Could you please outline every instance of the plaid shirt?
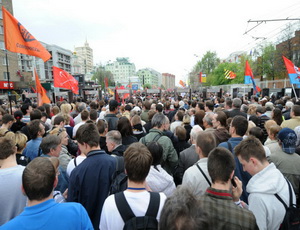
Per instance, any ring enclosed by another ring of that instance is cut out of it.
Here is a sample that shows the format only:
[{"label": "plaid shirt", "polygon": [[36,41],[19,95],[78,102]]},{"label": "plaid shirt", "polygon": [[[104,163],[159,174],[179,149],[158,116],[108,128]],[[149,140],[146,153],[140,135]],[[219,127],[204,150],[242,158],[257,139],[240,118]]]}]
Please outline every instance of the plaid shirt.
[{"label": "plaid shirt", "polygon": [[204,195],[199,198],[202,202],[202,206],[203,210],[207,212],[209,216],[210,225],[211,229],[217,230],[220,229],[224,230],[226,229],[235,230],[235,229],[239,230],[241,229],[246,230],[250,230],[258,229],[255,218],[252,212],[246,209],[244,209],[238,206],[233,202],[231,193],[226,190],[219,190],[209,187]]}]

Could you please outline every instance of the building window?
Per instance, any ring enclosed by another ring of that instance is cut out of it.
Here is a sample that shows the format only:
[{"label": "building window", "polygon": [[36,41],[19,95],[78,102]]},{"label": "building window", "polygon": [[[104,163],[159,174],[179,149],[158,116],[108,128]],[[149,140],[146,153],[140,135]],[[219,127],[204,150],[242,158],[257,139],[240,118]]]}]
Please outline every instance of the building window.
[{"label": "building window", "polygon": [[4,76],[4,80],[8,80],[8,72],[3,72],[4,75],[2,76]]},{"label": "building window", "polygon": [[3,50],[5,49],[4,41],[3,43],[1,40],[0,45],[0,49]]},{"label": "building window", "polygon": [[4,34],[3,31],[3,26],[0,26],[0,34]]},{"label": "building window", "polygon": [[[3,57],[3,65],[7,66],[5,65],[7,65],[6,61],[6,57]],[[9,59],[7,60],[8,62],[8,66],[9,64]]]},{"label": "building window", "polygon": [[0,19],[2,19],[3,18],[2,13],[2,9],[0,9]]}]

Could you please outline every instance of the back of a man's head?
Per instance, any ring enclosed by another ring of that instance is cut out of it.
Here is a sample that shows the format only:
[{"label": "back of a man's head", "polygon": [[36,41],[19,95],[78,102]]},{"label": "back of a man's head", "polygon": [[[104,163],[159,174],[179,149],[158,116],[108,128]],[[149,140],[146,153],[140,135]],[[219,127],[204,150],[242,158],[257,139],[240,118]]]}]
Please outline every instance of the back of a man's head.
[{"label": "back of a man's head", "polygon": [[266,161],[267,161],[266,154],[265,156],[265,151],[261,143],[257,138],[253,136],[249,136],[238,144],[234,149],[236,157],[241,156],[239,157],[248,162],[249,162],[250,158],[253,157],[260,161],[262,163]]},{"label": "back of a man's head", "polygon": [[292,107],[292,111],[295,117],[296,116],[300,116],[300,105],[293,105]]},{"label": "back of a man's head", "polygon": [[122,144],[122,137],[121,133],[117,130],[113,130],[109,131],[106,135],[106,140],[109,141],[113,142],[114,144],[118,145]]},{"label": "back of a man's head", "polygon": [[32,139],[36,139],[38,136],[38,132],[42,131],[41,130],[40,128],[41,120],[37,119],[33,120],[30,120],[32,121],[28,124],[28,128],[29,134],[30,135]]},{"label": "back of a man's head", "polygon": [[81,113],[81,117],[82,121],[85,121],[89,119],[89,112],[87,110],[83,110]]},{"label": "back of a man's head", "polygon": [[61,143],[61,138],[59,136],[55,135],[47,135],[47,136],[43,138],[41,143],[40,145],[41,151],[42,149],[43,154],[49,154],[51,151],[51,149],[56,149]]},{"label": "back of a man's head", "polygon": [[212,149],[213,150],[216,146],[216,141],[213,133],[210,132],[200,131],[199,130],[196,141],[196,146],[200,148],[202,153],[203,157],[208,157],[208,155]]},{"label": "back of a man's head", "polygon": [[151,164],[152,164],[152,156],[150,152],[144,144],[137,142],[132,144],[128,147],[124,153],[124,161],[125,167],[128,177],[129,180],[138,183],[143,183],[145,180],[149,172]]},{"label": "back of a man's head", "polygon": [[15,153],[16,153],[15,142],[13,138],[1,137],[0,138],[0,147],[1,145],[0,153],[0,160],[4,160]]},{"label": "back of a man's head", "polygon": [[54,119],[54,125],[60,125],[61,122],[64,122],[65,119],[64,118],[62,115],[57,115]]},{"label": "back of a man's head", "polygon": [[2,121],[3,124],[7,124],[11,121],[14,121],[15,120],[14,116],[13,116],[9,114],[5,114],[4,116],[3,114]]},{"label": "back of a man's head", "polygon": [[167,122],[164,114],[160,113],[156,113],[153,117],[151,121],[152,128],[153,127],[161,128],[161,126]]},{"label": "back of a man's head", "polygon": [[100,134],[99,133],[96,125],[91,123],[87,123],[85,124],[80,126],[77,131],[76,134],[76,140],[82,145],[85,143],[89,145],[91,147],[97,147],[99,144],[99,138]]},{"label": "back of a man's head", "polygon": [[247,131],[248,127],[248,122],[246,118],[242,116],[238,115],[236,116],[232,119],[231,126],[235,128],[236,135],[240,136],[244,136]]},{"label": "back of a man's head", "polygon": [[239,109],[240,108],[242,103],[241,99],[237,98],[234,98],[232,101],[232,105],[234,108],[238,108]]},{"label": "back of a man's head", "polygon": [[56,174],[56,172],[53,165],[49,159],[45,157],[37,157],[28,164],[24,170],[22,178],[22,182],[24,190],[29,200],[35,200],[40,201],[50,196],[53,190]]},{"label": "back of a man's head", "polygon": [[42,114],[40,110],[36,109],[35,109],[31,111],[30,116],[30,120],[41,119],[42,118]]},{"label": "back of a man's head", "polygon": [[212,180],[212,184],[217,182],[222,183],[227,182],[230,178],[231,175],[235,168],[235,161],[231,152],[225,148],[221,147],[217,147],[210,152],[208,157],[208,161],[207,165],[209,174]]},{"label": "back of a man's head", "polygon": [[179,186],[170,197],[166,200],[160,216],[159,229],[164,230],[186,230],[186,229],[190,230],[209,229],[209,225],[207,219],[207,215],[201,207],[201,203],[195,195],[187,188],[183,186]]}]

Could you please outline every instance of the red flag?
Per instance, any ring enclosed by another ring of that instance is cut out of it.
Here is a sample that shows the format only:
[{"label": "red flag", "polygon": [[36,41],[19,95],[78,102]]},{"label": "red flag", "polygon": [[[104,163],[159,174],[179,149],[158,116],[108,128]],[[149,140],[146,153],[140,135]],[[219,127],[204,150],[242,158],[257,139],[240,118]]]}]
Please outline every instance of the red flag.
[{"label": "red flag", "polygon": [[292,61],[283,56],[282,56],[288,73],[290,80],[291,84],[299,84],[300,82],[300,71],[298,67],[294,65]]},{"label": "red flag", "polygon": [[181,80],[180,79],[179,84],[183,87],[185,87],[185,83]]},{"label": "red flag", "polygon": [[108,88],[108,78],[106,78],[108,77],[104,78],[105,88]]},{"label": "red flag", "polygon": [[252,81],[254,93],[257,93],[261,91],[260,87],[256,86],[256,82],[255,84],[253,73],[248,61],[249,60],[246,60],[245,69],[245,80],[244,84],[250,84]]},{"label": "red flag", "polygon": [[67,72],[57,67],[53,66],[53,73],[54,83],[54,87],[63,88],[73,90],[71,91],[75,94],[78,94],[79,92],[78,85],[78,81],[71,75]]},{"label": "red flag", "polygon": [[50,53],[43,47],[41,43],[34,38],[8,11],[2,6],[4,32],[5,45],[6,49],[12,52],[24,54],[34,56],[41,58],[45,62],[51,58]]},{"label": "red flag", "polygon": [[42,86],[39,79],[36,69],[35,70],[35,75],[36,87],[36,91],[38,94],[38,105],[40,106],[44,104],[44,103],[48,104],[51,103],[51,102],[46,93],[46,91]]}]

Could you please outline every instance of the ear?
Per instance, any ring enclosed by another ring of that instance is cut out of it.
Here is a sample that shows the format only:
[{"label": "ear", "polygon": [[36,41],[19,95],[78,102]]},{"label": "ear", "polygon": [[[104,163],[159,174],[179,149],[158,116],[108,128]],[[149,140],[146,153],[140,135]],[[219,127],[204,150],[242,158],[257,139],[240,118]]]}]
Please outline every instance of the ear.
[{"label": "ear", "polygon": [[230,175],[230,179],[232,179],[234,176],[234,169]]},{"label": "ear", "polygon": [[27,196],[24,189],[23,184],[21,186],[21,190],[23,194],[23,195]]},{"label": "ear", "polygon": [[53,188],[56,188],[58,183],[58,175],[56,175],[55,178]]},{"label": "ear", "polygon": [[252,162],[253,165],[256,166],[258,162],[258,160],[256,158],[252,157],[250,157],[249,162]]}]

